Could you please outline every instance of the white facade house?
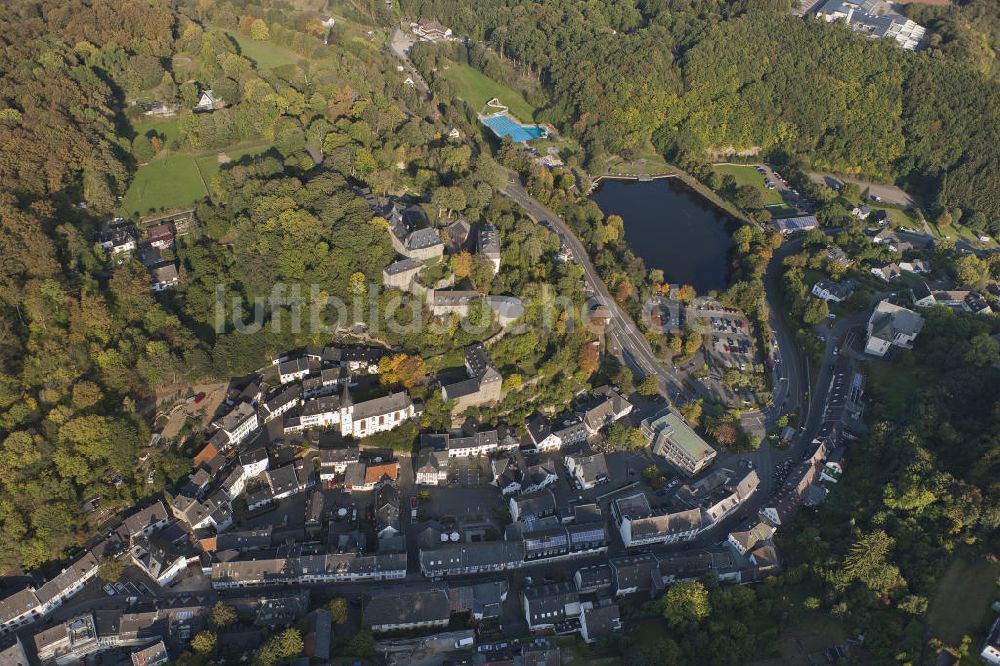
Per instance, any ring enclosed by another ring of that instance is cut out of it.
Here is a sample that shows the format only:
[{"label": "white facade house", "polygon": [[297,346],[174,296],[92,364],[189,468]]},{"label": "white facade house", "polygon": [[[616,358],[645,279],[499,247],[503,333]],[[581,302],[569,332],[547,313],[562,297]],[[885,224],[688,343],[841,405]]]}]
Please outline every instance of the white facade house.
[{"label": "white facade house", "polygon": [[300,416],[296,419],[286,421],[285,432],[299,431],[311,428],[327,428],[337,426],[342,436],[353,436],[359,438],[392,429],[417,416],[419,412],[410,397],[403,391],[355,404],[351,398],[349,389],[345,386],[339,396],[333,396],[307,401],[304,405]]},{"label": "white facade house", "polygon": [[299,358],[280,363],[278,367],[279,381],[283,384],[290,383],[301,379],[310,373],[310,366],[308,358]]},{"label": "white facade house", "polygon": [[884,300],[877,305],[867,324],[867,336],[865,348],[865,352],[875,356],[884,357],[892,346],[908,349],[912,348],[913,343],[923,326],[924,322],[923,318],[917,313]]},{"label": "white facade house", "polygon": [[269,457],[265,448],[259,448],[249,451],[244,451],[240,453],[239,460],[240,464],[243,468],[247,479],[252,479],[267,470],[269,463]]},{"label": "white facade house", "polygon": [[246,403],[240,403],[222,419],[221,428],[226,434],[232,446],[237,446],[249,435],[258,429],[259,425],[257,411],[250,405]]}]

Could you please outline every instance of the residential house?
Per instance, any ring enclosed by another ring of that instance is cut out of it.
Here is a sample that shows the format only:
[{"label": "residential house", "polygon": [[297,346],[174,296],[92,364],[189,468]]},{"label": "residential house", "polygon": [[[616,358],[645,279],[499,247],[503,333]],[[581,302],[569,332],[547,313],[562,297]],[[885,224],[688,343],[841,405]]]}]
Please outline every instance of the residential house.
[{"label": "residential house", "polygon": [[258,429],[259,424],[257,411],[248,403],[241,402],[221,419],[220,426],[227,436],[229,445],[237,446],[252,433]]},{"label": "residential house", "polygon": [[93,613],[88,612],[71,618],[65,622],[40,631],[34,636],[36,654],[39,661],[45,664],[51,663],[63,666],[79,662],[89,655],[99,651],[97,629],[95,625]]},{"label": "residential house", "polygon": [[303,357],[278,363],[278,373],[280,384],[286,384],[300,380],[310,374],[311,370],[309,358]]},{"label": "residential house", "polygon": [[221,487],[231,503],[245,491],[246,483],[250,477],[247,476],[245,468],[241,465],[237,464],[233,468],[222,484]]},{"label": "residential house", "polygon": [[366,465],[363,482],[361,486],[352,488],[359,490],[370,490],[386,481],[397,482],[398,478],[398,471],[399,467],[398,462],[376,464]]},{"label": "residential house", "polygon": [[854,283],[849,280],[841,282],[836,282],[829,280],[821,280],[814,284],[811,293],[815,296],[829,302],[840,303],[850,297],[854,290]]},{"label": "residential house", "polygon": [[526,521],[535,520],[556,514],[556,500],[551,490],[544,489],[536,492],[520,495],[509,500],[509,510],[514,521]]},{"label": "residential house", "polygon": [[524,543],[520,540],[514,541],[491,541],[451,544],[443,544],[436,548],[420,549],[420,565],[421,573],[428,578],[435,579],[450,576],[460,576],[511,570],[524,566]]},{"label": "residential house", "polygon": [[174,286],[179,283],[179,276],[176,265],[170,262],[150,267],[151,289],[156,292],[161,292]]},{"label": "residential house", "polygon": [[258,447],[241,451],[238,458],[240,466],[244,468],[244,474],[247,479],[253,479],[266,471],[269,465],[269,457],[267,451],[262,447]]},{"label": "residential house", "polygon": [[[133,538],[129,554],[132,562],[158,584],[164,587],[173,582],[187,567],[189,559],[175,544],[166,539],[154,535]],[[193,561],[198,558],[194,556]]]},{"label": "residential house", "polygon": [[246,497],[246,501],[248,506],[248,510],[252,512],[265,509],[274,504],[274,498],[270,485],[265,484],[247,492]]},{"label": "residential house", "polygon": [[477,253],[482,254],[492,262],[494,276],[499,272],[501,260],[501,245],[499,232],[495,226],[489,223],[485,223],[479,227],[477,238]]},{"label": "residential house", "polygon": [[801,232],[805,232],[819,227],[818,219],[813,215],[802,216],[779,219],[772,221],[776,228],[782,235],[787,236],[794,233]]},{"label": "residential house", "polygon": [[524,471],[521,480],[521,487],[519,492],[525,494],[537,492],[556,482],[558,478],[553,468],[545,464],[536,464],[527,467]]},{"label": "residential house", "polygon": [[191,110],[196,113],[211,112],[225,106],[224,100],[215,94],[213,90],[206,89],[202,91],[197,104]]},{"label": "residential house", "polygon": [[470,232],[470,225],[466,220],[459,218],[444,228],[444,234],[446,238],[446,245],[449,252],[454,254],[463,250],[466,246]]},{"label": "residential house", "polygon": [[446,590],[441,587],[416,590],[390,590],[374,595],[365,606],[363,613],[363,624],[377,633],[438,627],[446,627],[450,621],[451,611],[451,604]]},{"label": "residential house", "polygon": [[899,263],[899,270],[913,274],[927,274],[931,272],[931,265],[929,262],[922,260],[915,259],[911,261],[904,261]]},{"label": "residential house", "polygon": [[672,512],[653,512],[645,495],[640,493],[615,500],[611,505],[624,545],[628,548],[657,543],[664,544],[675,543],[692,540],[702,529],[703,518],[701,510],[696,508]]},{"label": "residential house", "polygon": [[700,508],[702,512],[702,527],[706,528],[724,519],[752,496],[759,486],[759,478],[755,470],[747,469],[739,473],[726,469],[718,469],[700,480],[681,487],[677,494],[678,499],[693,507]]},{"label": "residential house", "polygon": [[336,475],[345,473],[349,464],[359,464],[360,456],[359,448],[346,446],[332,449],[321,448],[319,451],[320,465],[320,480],[326,482],[334,480]]},{"label": "residential house", "polygon": [[692,477],[708,467],[716,457],[717,452],[692,429],[677,412],[668,409],[655,416],[645,419],[640,424],[641,429],[651,446],[653,453],[662,457],[687,476]]},{"label": "residential house", "polygon": [[882,266],[874,267],[870,269],[871,274],[887,282],[897,279],[901,276],[901,267],[894,263],[889,263]]},{"label": "residential house", "polygon": [[150,246],[161,250],[166,249],[172,246],[174,242],[174,228],[171,222],[167,222],[151,227],[146,231],[147,241]]},{"label": "residential house", "polygon": [[586,455],[566,456],[565,461],[567,469],[579,488],[586,490],[591,489],[597,485],[609,482],[609,474],[605,455],[601,452],[593,455]]},{"label": "residential house", "polygon": [[743,529],[731,532],[727,535],[727,543],[741,556],[745,555],[757,549],[759,545],[763,544],[769,541],[776,531],[774,527],[766,522],[762,521],[757,521],[756,523]]},{"label": "residential house", "polygon": [[611,558],[608,562],[613,574],[615,593],[616,597],[639,592],[647,592],[653,587],[653,574],[658,568],[658,559],[653,553],[644,553],[642,554]]},{"label": "residential house", "polygon": [[353,436],[358,438],[392,429],[417,416],[420,412],[408,395],[404,391],[354,404],[349,389],[345,384],[339,396],[325,397],[307,401],[303,405],[299,416],[286,419],[285,432],[294,432],[312,428],[338,426],[341,436]]},{"label": "residential house", "polygon": [[501,396],[503,379],[499,372],[493,367],[492,361],[487,351],[479,342],[465,348],[465,367],[468,378],[442,387],[442,398],[446,401],[455,401],[453,413],[458,414],[469,408],[491,403],[498,401]]},{"label": "residential house", "polygon": [[500,489],[502,496],[506,497],[520,492],[522,488],[523,475],[523,471],[514,456],[505,456],[491,460],[491,469],[493,477],[491,483]]},{"label": "residential house", "polygon": [[429,448],[444,451],[448,457],[467,457],[479,455],[488,455],[498,449],[498,434],[496,430],[485,430],[481,431],[449,433],[437,433],[421,435],[420,442],[421,448]]},{"label": "residential house", "polygon": [[579,594],[572,583],[565,582],[529,587],[523,591],[523,605],[525,617],[529,630],[534,631],[553,628],[558,624],[570,619],[580,617],[580,605]]},{"label": "residential house", "polygon": [[164,643],[162,639],[151,645],[132,652],[131,657],[132,666],[158,666],[165,664],[169,661],[169,656]]},{"label": "residential house", "polygon": [[291,384],[268,399],[263,404],[262,411],[264,424],[268,423],[284,414],[300,404],[302,400],[303,392],[303,387],[298,384]]},{"label": "residential house", "polygon": [[109,255],[114,256],[122,253],[133,252],[136,248],[136,233],[134,225],[121,218],[117,218],[111,222],[104,224],[97,235],[96,241]]},{"label": "residential house", "polygon": [[98,560],[92,551],[88,551],[76,559],[56,576],[37,589],[35,593],[39,602],[37,609],[40,614],[47,614],[67,601],[81,591],[86,583],[97,574]]},{"label": "residential house", "polygon": [[122,523],[130,537],[147,536],[166,527],[170,521],[170,515],[162,501],[158,500],[152,504],[128,516]]},{"label": "residential house", "polygon": [[347,552],[310,555],[302,552],[299,546],[246,553],[240,559],[213,562],[211,576],[213,589],[222,589],[276,585],[295,583],[307,584],[402,579],[406,574],[406,553],[363,555],[354,550]]},{"label": "residential house", "polygon": [[851,214],[856,218],[862,220],[866,220],[870,215],[872,211],[870,207],[866,204],[863,204],[852,209]]},{"label": "residential house", "polygon": [[298,476],[296,472],[294,464],[288,464],[277,468],[268,470],[266,473],[268,484],[271,490],[271,495],[274,500],[278,500],[286,498],[301,492],[304,488],[300,485]]},{"label": "residential house", "polygon": [[865,352],[875,356],[884,357],[892,346],[908,349],[912,348],[913,342],[923,327],[924,321],[920,315],[912,311],[894,304],[887,300],[883,300],[875,308],[867,324],[867,336],[865,348]]},{"label": "residential house", "polygon": [[601,592],[610,590],[613,582],[613,574],[611,568],[608,564],[599,564],[580,568],[576,571],[573,579],[577,589],[582,594],[586,593]]},{"label": "residential house", "polygon": [[553,434],[551,420],[539,412],[534,412],[526,421],[526,426],[530,440],[534,446],[539,451],[549,451],[561,449],[562,442],[557,435]]},{"label": "residential house", "polygon": [[450,458],[447,451],[440,451],[430,448],[421,448],[415,460],[415,480],[418,485],[438,485],[446,481],[448,477],[449,462]]},{"label": "residential house", "polygon": [[380,484],[377,488],[374,505],[375,527],[375,532],[379,538],[390,537],[400,533],[400,493],[395,481],[390,480]]},{"label": "residential house", "polygon": [[604,604],[582,608],[579,618],[580,622],[580,633],[585,642],[593,643],[598,640],[608,638],[615,633],[621,631],[623,626],[618,605],[609,600]]},{"label": "residential house", "polygon": [[473,618],[478,621],[490,618],[499,618],[503,611],[502,604],[506,600],[509,590],[509,583],[505,580],[493,580],[462,586],[451,586],[448,591],[453,609],[470,610]]},{"label": "residential house", "polygon": [[452,30],[433,20],[427,19],[420,19],[416,22],[411,24],[411,28],[414,34],[420,39],[426,41],[435,42],[446,41],[452,37]]},{"label": "residential house", "polygon": [[29,586],[6,596],[0,602],[0,637],[18,629],[22,626],[36,620],[42,616],[41,610],[42,602],[38,599],[35,588]]},{"label": "residential house", "polygon": [[594,434],[606,426],[619,420],[631,413],[633,406],[618,389],[609,385],[605,385],[594,389],[590,399],[581,406],[578,413],[589,434]]}]

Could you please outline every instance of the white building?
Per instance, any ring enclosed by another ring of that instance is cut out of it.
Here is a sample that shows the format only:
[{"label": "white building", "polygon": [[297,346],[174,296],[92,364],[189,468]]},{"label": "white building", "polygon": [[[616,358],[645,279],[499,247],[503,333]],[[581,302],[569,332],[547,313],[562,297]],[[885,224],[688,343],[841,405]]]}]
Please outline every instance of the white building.
[{"label": "white building", "polygon": [[342,436],[353,436],[359,438],[392,429],[417,416],[419,412],[410,397],[403,391],[355,404],[351,398],[349,390],[345,385],[340,395],[307,401],[304,405],[300,416],[286,421],[285,432],[293,432],[313,428],[326,428],[337,426]]},{"label": "white building", "polygon": [[665,544],[676,543],[693,539],[702,528],[702,517],[700,509],[692,509],[671,513],[653,513],[645,495],[641,493],[616,500],[612,505],[612,511],[619,525],[619,530],[624,544],[627,548],[653,544]]},{"label": "white building", "polygon": [[240,403],[222,419],[221,428],[227,435],[230,445],[234,446],[238,445],[249,435],[259,427],[257,411],[247,403]]},{"label": "white building", "polygon": [[280,363],[278,367],[279,379],[282,384],[290,383],[298,380],[306,376],[310,373],[310,367],[308,358],[300,358]]},{"label": "white building", "polygon": [[924,321],[920,315],[910,310],[893,304],[887,300],[879,302],[874,310],[867,324],[867,336],[865,348],[865,352],[880,357],[884,357],[892,346],[908,349],[912,348],[913,342],[923,327]]}]

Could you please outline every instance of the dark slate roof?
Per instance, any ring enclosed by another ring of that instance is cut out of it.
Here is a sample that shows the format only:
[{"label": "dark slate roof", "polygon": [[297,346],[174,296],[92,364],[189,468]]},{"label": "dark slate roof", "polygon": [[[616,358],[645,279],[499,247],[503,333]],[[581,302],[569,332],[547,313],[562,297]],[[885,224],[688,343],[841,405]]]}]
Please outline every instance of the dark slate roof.
[{"label": "dark slate roof", "polygon": [[439,621],[446,621],[450,618],[451,607],[447,593],[442,587],[422,590],[387,591],[373,596],[364,609],[364,624],[368,626],[402,624]]}]

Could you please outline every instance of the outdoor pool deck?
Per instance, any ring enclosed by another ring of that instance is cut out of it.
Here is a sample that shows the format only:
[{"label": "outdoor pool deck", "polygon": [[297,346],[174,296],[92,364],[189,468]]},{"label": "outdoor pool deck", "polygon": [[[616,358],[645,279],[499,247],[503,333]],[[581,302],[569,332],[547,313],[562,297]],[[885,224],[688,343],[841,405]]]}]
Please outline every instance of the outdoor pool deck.
[{"label": "outdoor pool deck", "polygon": [[500,138],[510,137],[516,143],[525,143],[536,139],[549,137],[549,131],[542,125],[523,125],[507,112],[500,112],[489,115],[480,115],[479,120],[489,128]]}]

